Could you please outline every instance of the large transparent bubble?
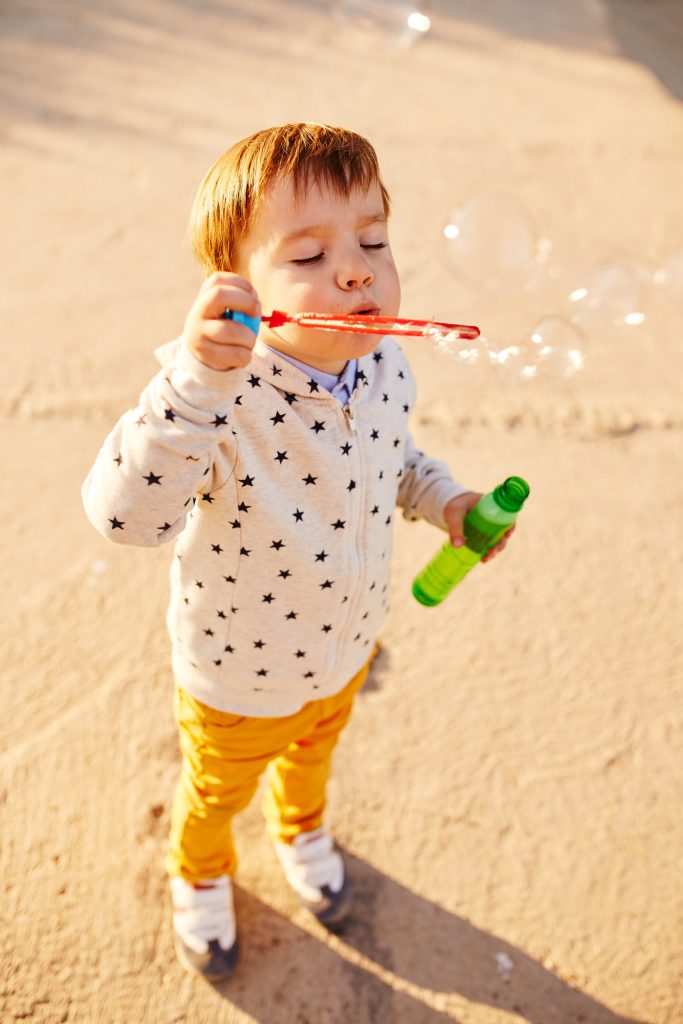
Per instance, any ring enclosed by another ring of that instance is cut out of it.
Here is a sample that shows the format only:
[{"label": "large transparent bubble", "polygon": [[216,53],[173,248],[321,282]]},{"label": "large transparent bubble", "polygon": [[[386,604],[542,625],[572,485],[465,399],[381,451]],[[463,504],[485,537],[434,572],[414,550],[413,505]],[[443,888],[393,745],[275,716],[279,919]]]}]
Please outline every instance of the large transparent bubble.
[{"label": "large transparent bubble", "polygon": [[452,213],[444,229],[448,262],[453,271],[470,286],[491,291],[524,287],[533,274],[538,251],[538,239],[533,223],[519,204],[509,196],[481,195],[473,198]]},{"label": "large transparent bubble", "polygon": [[362,49],[400,50],[408,47],[426,34],[431,26],[430,18],[420,10],[419,4],[398,0],[334,0],[333,7],[336,20],[348,41]]},{"label": "large transparent bubble", "polygon": [[655,284],[666,296],[670,300],[683,311],[683,248],[668,258],[654,273],[653,278]]},{"label": "large transparent bubble", "polygon": [[645,291],[647,283],[647,275],[642,268],[630,263],[613,262],[601,265],[580,276],[568,296],[571,309],[571,321],[589,333],[604,333],[612,330],[643,325],[645,318]]}]

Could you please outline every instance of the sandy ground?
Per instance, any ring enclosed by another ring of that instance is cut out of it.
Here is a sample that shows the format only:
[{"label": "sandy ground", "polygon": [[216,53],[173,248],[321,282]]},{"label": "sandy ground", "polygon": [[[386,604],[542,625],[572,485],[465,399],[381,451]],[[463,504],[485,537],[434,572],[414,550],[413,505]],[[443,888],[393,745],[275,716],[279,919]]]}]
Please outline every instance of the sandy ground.
[{"label": "sandy ground", "polygon": [[[118,549],[98,537],[83,516],[78,489],[106,432],[155,371],[152,348],[178,332],[200,281],[183,238],[192,194],[205,169],[226,145],[260,127],[300,119],[341,123],[371,136],[396,204],[392,237],[404,284],[404,313],[473,321],[511,340],[558,306],[569,269],[608,259],[634,260],[650,271],[683,244],[683,16],[675,0],[574,0],[432,3],[433,31],[402,54],[361,48],[333,25],[326,4],[171,0],[4,0],[1,13],[2,325],[3,578],[0,826],[2,871],[0,1019],[108,1024],[370,1024],[575,1024],[672,1024],[683,1020],[681,856],[681,506],[683,491],[681,310],[650,294],[645,325],[609,337],[596,330],[586,338],[586,369],[569,383],[519,382],[447,363],[420,343],[405,343],[421,389],[413,430],[422,446],[448,460],[457,478],[483,491],[511,472],[527,476],[534,491],[506,555],[477,571],[440,609],[420,609],[409,595],[410,578],[440,541],[430,526],[398,522],[392,609],[371,678],[339,748],[328,822],[346,851],[359,897],[356,917],[341,939],[328,936],[297,909],[265,839],[257,803],[237,823],[241,858],[237,901],[243,956],[235,979],[215,989],[184,974],[174,960],[162,859],[178,763],[164,618],[169,551]],[[483,293],[458,282],[444,258],[442,229],[452,206],[491,190],[513,196],[564,259],[563,275],[526,293]]]}]

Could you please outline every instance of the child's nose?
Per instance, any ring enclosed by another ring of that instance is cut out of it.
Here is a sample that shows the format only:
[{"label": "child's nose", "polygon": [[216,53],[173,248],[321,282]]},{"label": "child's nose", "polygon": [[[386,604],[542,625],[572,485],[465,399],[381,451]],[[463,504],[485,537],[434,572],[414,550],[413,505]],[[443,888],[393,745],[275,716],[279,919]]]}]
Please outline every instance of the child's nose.
[{"label": "child's nose", "polygon": [[374,281],[374,275],[369,264],[362,254],[358,253],[352,258],[347,259],[339,269],[337,275],[337,282],[339,287],[349,291],[363,287],[367,287]]}]

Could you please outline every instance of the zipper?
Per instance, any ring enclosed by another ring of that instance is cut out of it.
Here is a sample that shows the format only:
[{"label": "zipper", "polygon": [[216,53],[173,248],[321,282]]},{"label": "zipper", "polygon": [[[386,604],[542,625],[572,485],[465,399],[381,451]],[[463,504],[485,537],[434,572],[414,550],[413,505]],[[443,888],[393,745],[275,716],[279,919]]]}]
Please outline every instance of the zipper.
[{"label": "zipper", "polygon": [[357,429],[353,411],[349,403],[343,406],[343,411],[349,428],[352,434],[356,434]]}]

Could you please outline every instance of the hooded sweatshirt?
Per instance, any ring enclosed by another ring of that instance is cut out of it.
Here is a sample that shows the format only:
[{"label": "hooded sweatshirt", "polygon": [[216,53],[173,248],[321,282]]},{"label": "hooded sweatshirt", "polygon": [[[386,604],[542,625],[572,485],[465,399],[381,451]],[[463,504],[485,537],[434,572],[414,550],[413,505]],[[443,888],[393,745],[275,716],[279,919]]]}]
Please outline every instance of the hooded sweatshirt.
[{"label": "hooded sweatshirt", "polygon": [[393,339],[383,338],[374,352],[358,360],[354,389],[344,406],[308,374],[257,340],[249,366],[220,373],[201,364],[178,339],[156,351],[162,368],[141,394],[137,407],[124,414],[105,441],[83,486],[83,501],[90,520],[105,537],[119,543],[153,547],[175,539],[167,624],[172,644],[172,666],[178,685],[212,708],[244,716],[277,717],[293,714],[309,701],[337,694],[368,658],[388,609],[394,509],[399,505],[407,519],[423,518],[444,530],[443,509],[449,500],[467,490],[451,478],[448,468],[415,448],[407,425],[417,391],[407,360]]}]

